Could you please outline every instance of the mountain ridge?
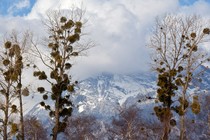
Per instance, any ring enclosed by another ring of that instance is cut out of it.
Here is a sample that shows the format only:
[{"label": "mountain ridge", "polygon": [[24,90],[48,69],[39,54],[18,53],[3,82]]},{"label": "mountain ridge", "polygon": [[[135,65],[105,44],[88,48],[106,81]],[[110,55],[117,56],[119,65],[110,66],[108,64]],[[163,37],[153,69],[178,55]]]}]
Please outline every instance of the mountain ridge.
[{"label": "mountain ridge", "polygon": [[[82,81],[80,81],[76,88],[76,92],[71,95],[72,100],[74,105],[73,116],[77,116],[82,114],[85,115],[91,115],[95,117],[99,120],[103,122],[110,122],[113,117],[119,113],[119,108],[128,107],[134,105],[142,110],[142,117],[148,122],[159,122],[157,118],[154,114],[153,108],[155,104],[154,98],[156,98],[156,88],[157,90],[156,81],[156,77],[155,73],[145,72],[147,73],[139,73],[123,75],[124,74],[117,74],[103,73],[97,76],[88,78]],[[209,88],[210,82],[210,70],[207,70],[201,77],[203,81],[197,85],[192,84],[189,90],[189,94],[194,94],[200,92],[204,98],[206,90],[207,93]],[[28,116],[32,116],[34,115],[39,118],[45,125],[50,120],[48,113],[44,108],[40,109],[40,105],[38,103],[34,108],[27,113]],[[192,113],[189,112],[188,115],[190,115],[189,118],[194,118]],[[147,99],[151,97],[153,99]]]}]

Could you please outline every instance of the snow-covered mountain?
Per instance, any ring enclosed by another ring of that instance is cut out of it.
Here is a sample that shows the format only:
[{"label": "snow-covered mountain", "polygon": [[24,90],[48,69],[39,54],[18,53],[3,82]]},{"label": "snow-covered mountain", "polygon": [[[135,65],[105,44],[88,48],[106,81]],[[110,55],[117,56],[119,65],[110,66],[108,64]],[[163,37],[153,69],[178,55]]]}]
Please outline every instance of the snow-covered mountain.
[{"label": "snow-covered mountain", "polygon": [[155,81],[155,77],[153,74],[145,73],[140,73],[142,74],[119,75],[107,74],[103,74],[99,76],[92,78],[87,79],[83,81],[79,84],[79,89],[76,95],[73,96],[75,104],[78,106],[78,112],[82,112],[86,110],[102,117],[109,117],[115,114],[117,106],[121,106],[126,103],[127,104],[134,104],[138,102],[138,100],[146,100],[146,97],[150,95],[154,95],[156,87]]},{"label": "snow-covered mountain", "polygon": [[[150,73],[141,73],[135,74],[121,75],[104,73],[98,76],[89,78],[80,82],[77,86],[76,91],[72,96],[72,100],[74,104],[74,110],[73,115],[75,116],[81,114],[88,115],[92,115],[96,117],[100,121],[110,122],[112,117],[119,113],[119,109],[123,106],[129,106],[134,104],[139,105],[141,104],[141,107],[144,108],[150,104],[150,110],[144,110],[147,112],[143,113],[147,116],[148,112],[151,114],[153,112],[151,104],[153,104],[153,101],[147,99],[148,96],[155,96],[156,85],[155,82],[156,79],[154,74]],[[50,133],[51,128],[51,123],[52,119],[48,117],[49,112],[47,112],[39,103],[33,107],[25,116],[36,116],[42,123],[49,132]]]},{"label": "snow-covered mountain", "polygon": [[[82,81],[78,84],[76,92],[72,96],[72,100],[75,105],[73,115],[83,114],[95,116],[98,120],[110,121],[110,118],[116,115],[121,107],[136,105],[143,111],[142,116],[148,121],[153,121],[158,119],[154,116],[153,107],[155,103],[154,101],[147,98],[156,96],[156,77],[154,73],[150,72],[145,72],[141,73],[122,75],[104,73],[98,76],[92,77]],[[208,70],[201,76],[202,82],[197,82],[195,79],[189,90],[189,94],[201,93],[201,95],[206,94],[210,88],[210,70]],[[39,104],[35,105],[26,115],[38,117],[42,122],[42,123],[47,125],[47,123],[50,119],[48,117],[48,112],[43,109]]]},{"label": "snow-covered mountain", "polygon": [[[82,113],[94,115],[100,118],[108,118],[114,116],[118,111],[119,107],[124,105],[129,106],[135,104],[140,104],[145,105],[154,101],[147,100],[147,97],[151,96],[155,96],[156,88],[155,78],[155,74],[151,73],[141,73],[135,74],[121,75],[104,73],[98,76],[89,78],[80,82],[77,87],[77,92],[72,95],[72,99],[75,106],[74,112],[75,114]],[[36,116],[44,122],[48,113],[37,103],[26,115]]]},{"label": "snow-covered mountain", "polygon": [[[155,97],[156,89],[157,88],[156,83],[156,77],[154,73],[150,72],[143,72],[141,73],[129,74],[125,75],[102,73],[101,75],[89,78],[82,81],[78,84],[76,93],[72,94],[72,99],[75,106],[74,113],[89,113],[98,117],[103,118],[108,118],[116,114],[118,108],[122,106],[129,106],[134,104],[138,104],[142,108],[149,105],[154,103],[154,100],[148,100],[147,97]],[[202,82],[194,81],[189,90],[190,94],[207,91],[207,93],[210,88],[210,71],[208,68],[201,77]],[[26,115],[40,116],[41,118],[45,118],[48,114],[45,113],[44,109],[38,104],[32,108]]]}]

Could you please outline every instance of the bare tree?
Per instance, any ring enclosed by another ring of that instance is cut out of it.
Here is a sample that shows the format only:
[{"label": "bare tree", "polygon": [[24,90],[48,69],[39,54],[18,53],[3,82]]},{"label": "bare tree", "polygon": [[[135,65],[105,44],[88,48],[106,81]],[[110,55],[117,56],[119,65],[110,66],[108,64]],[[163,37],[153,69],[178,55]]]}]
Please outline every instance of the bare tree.
[{"label": "bare tree", "polygon": [[[163,140],[167,140],[170,132],[170,122],[175,122],[171,119],[173,115],[171,111],[172,109],[176,112],[181,116],[180,123],[181,126],[180,131],[180,138],[181,140],[185,139],[185,115],[189,104],[187,96],[187,91],[191,82],[193,78],[197,78],[196,73],[198,74],[203,70],[199,71],[198,69],[202,64],[209,60],[208,55],[202,48],[202,44],[209,41],[209,35],[210,31],[208,27],[209,27],[203,19],[197,16],[187,16],[181,15],[177,16],[173,15],[168,15],[161,19],[157,19],[155,27],[153,31],[149,45],[154,51],[153,57],[152,58],[154,62],[152,66],[154,70],[158,73],[158,79],[157,83],[158,87],[157,92],[157,98],[160,103],[154,109],[156,114],[160,120],[164,125],[164,130],[162,138]],[[191,106],[194,113],[197,114],[199,111],[200,106],[196,96],[194,97],[194,101]],[[173,105],[177,100],[180,105]]]},{"label": "bare tree", "polygon": [[47,140],[47,132],[43,125],[42,124],[36,117],[32,116],[30,117],[26,117],[24,120],[24,124],[25,128],[24,126],[25,132],[25,139],[30,140]]},{"label": "bare tree", "polygon": [[[79,56],[86,50],[90,48],[90,43],[85,44],[81,43],[81,39],[82,35],[81,33],[84,26],[82,19],[83,13],[80,9],[72,9],[74,10],[65,14],[60,11],[53,11],[48,15],[48,19],[44,23],[48,30],[49,37],[47,40],[48,45],[44,48],[47,51],[42,52],[37,44],[33,43],[34,49],[33,54],[39,58],[46,68],[42,68],[36,67],[37,71],[34,71],[34,76],[43,81],[47,82],[51,86],[51,90],[49,91],[43,86],[38,87],[37,91],[43,94],[43,100],[45,100],[47,100],[50,96],[55,106],[51,106],[42,101],[40,104],[50,111],[49,115],[54,118],[54,126],[52,130],[53,140],[56,140],[59,132],[64,132],[66,126],[67,126],[66,122],[69,116],[71,116],[73,103],[70,99],[71,92],[74,92],[74,88],[78,81],[73,82],[71,78],[70,71],[73,65],[72,59]],[[63,16],[63,14],[66,15],[68,16]]]},{"label": "bare tree", "polygon": [[210,100],[210,97],[208,93],[200,93],[199,96],[201,108],[201,110],[199,114],[194,116],[189,119],[186,120],[186,134],[188,139],[210,139],[209,118],[209,114],[210,108],[209,104]]},{"label": "bare tree", "polygon": [[68,119],[67,126],[65,131],[65,135],[67,139],[76,140],[92,140],[96,139],[95,135],[94,135],[98,130],[98,124],[96,118],[94,116],[82,115],[80,116],[72,117]]},{"label": "bare tree", "polygon": [[18,138],[23,140],[25,139],[24,134],[24,125],[23,108],[23,101],[22,96],[27,96],[29,95],[29,91],[26,85],[25,88],[22,83],[23,77],[22,78],[24,68],[28,67],[27,66],[26,61],[27,63],[27,50],[29,49],[30,45],[31,36],[29,32],[29,31],[24,32],[21,37],[18,33],[14,31],[13,31],[10,37],[12,42],[20,46],[20,51],[18,55],[19,59],[15,61],[15,70],[18,71],[18,77],[16,82],[14,86],[15,91],[18,99],[19,101],[19,111],[18,109],[20,116],[20,128]]},{"label": "bare tree", "polygon": [[146,129],[143,123],[142,123],[139,113],[140,115],[140,110],[135,106],[130,106],[132,107],[124,108],[120,109],[119,115],[113,118],[111,126],[111,128],[109,128],[109,137],[112,139],[118,138],[119,139],[133,140],[140,139],[147,139],[148,137],[148,135],[146,133]]},{"label": "bare tree", "polygon": [[[18,41],[17,36],[13,34],[12,38],[6,40],[2,49],[3,51],[0,55],[1,67],[0,71],[1,73],[0,80],[1,96],[3,100],[0,105],[0,110],[3,112],[4,116],[2,121],[3,129],[2,127],[3,133],[3,139],[5,140],[9,138],[9,135],[13,135],[14,134],[18,131],[17,126],[18,125],[14,123],[10,121],[9,122],[9,117],[13,114],[18,112],[18,110],[17,105],[13,103],[17,97],[20,99],[20,103],[22,103],[22,101],[21,96],[21,87],[22,87],[21,83],[21,79],[23,64],[22,47]],[[8,126],[11,125],[11,127],[9,131],[8,130]],[[21,112],[23,112],[22,108],[22,104],[21,104]],[[21,120],[22,122],[23,116],[23,115],[22,115]],[[25,36],[24,39],[28,39]],[[19,92],[17,92],[17,89],[19,89]],[[21,125],[21,128],[23,128],[23,125]],[[23,132],[22,135],[25,131],[21,131]]]}]

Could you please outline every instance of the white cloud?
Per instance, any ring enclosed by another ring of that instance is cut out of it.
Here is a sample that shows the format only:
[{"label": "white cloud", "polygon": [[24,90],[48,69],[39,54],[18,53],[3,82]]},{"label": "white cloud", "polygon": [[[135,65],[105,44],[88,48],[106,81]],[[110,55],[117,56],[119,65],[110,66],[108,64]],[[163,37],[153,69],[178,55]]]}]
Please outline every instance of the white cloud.
[{"label": "white cloud", "polygon": [[89,50],[89,56],[81,58],[77,61],[73,71],[75,76],[82,78],[87,77],[93,74],[102,72],[125,73],[133,72],[143,70],[148,70],[150,60],[149,55],[150,51],[146,46],[146,40],[150,32],[156,16],[160,16],[166,13],[180,13],[189,14],[196,13],[207,16],[210,11],[210,4],[202,0],[197,1],[193,5],[183,6],[179,5],[179,0],[113,0],[73,0],[37,0],[29,14],[25,17],[19,17],[1,18],[0,27],[0,32],[4,33],[13,28],[24,28],[31,29],[41,37],[45,31],[39,22],[40,18],[43,18],[46,12],[53,9],[68,9],[72,7],[72,5],[79,7],[83,6],[86,10],[86,14],[85,16],[89,21],[86,30],[89,34],[87,37],[92,38],[97,45],[96,47]]},{"label": "white cloud", "polygon": [[30,1],[28,0],[23,0],[21,1],[16,4],[15,3],[15,7],[18,9],[27,8],[30,6]]},{"label": "white cloud", "polygon": [[13,5],[8,8],[8,13],[11,14],[11,15],[19,10],[23,9],[24,8],[29,8],[30,6],[30,0],[22,0],[17,3],[14,3]]},{"label": "white cloud", "polygon": [[45,16],[46,11],[52,7],[54,7],[56,4],[56,0],[37,0],[33,7],[32,8],[31,13],[28,14],[27,18],[29,19],[33,19],[35,18],[40,19],[40,16],[41,18],[44,14]]},{"label": "white cloud", "polygon": [[204,16],[208,16],[209,18],[210,7],[210,3],[206,2],[208,1],[203,0],[199,0],[195,2],[191,5],[181,7],[180,10],[181,13],[190,14],[196,14]]},{"label": "white cloud", "polygon": [[[178,7],[178,3],[175,1],[170,1],[162,0],[163,4],[164,5],[158,4],[162,1],[157,1],[158,3],[155,3],[150,0],[146,2],[140,1],[124,1],[126,0],[114,2],[110,1],[105,1],[100,3],[95,2],[87,6],[87,14],[90,15],[90,22],[91,26],[90,32],[95,41],[100,44],[100,45],[93,49],[90,53],[89,57],[85,59],[76,65],[75,71],[78,72],[78,68],[81,72],[78,73],[85,74],[80,70],[85,70],[86,73],[95,73],[104,71],[108,72],[119,73],[126,73],[139,71],[144,70],[148,70],[149,64],[149,53],[145,40],[147,33],[148,33],[154,19],[158,14],[164,14],[165,12],[172,11]],[[157,4],[159,7],[156,7]],[[175,6],[172,8],[170,7]],[[155,10],[156,12],[152,11]]]}]

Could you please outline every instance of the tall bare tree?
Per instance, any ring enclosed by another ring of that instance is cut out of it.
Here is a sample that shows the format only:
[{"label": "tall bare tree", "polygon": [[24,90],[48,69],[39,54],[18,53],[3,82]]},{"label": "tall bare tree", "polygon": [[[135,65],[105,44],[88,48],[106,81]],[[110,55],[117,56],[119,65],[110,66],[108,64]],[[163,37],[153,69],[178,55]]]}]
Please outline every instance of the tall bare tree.
[{"label": "tall bare tree", "polygon": [[[199,71],[198,69],[202,64],[209,60],[208,55],[204,50],[202,44],[209,41],[209,32],[210,34],[209,25],[203,19],[198,16],[171,15],[167,15],[162,19],[157,19],[153,33],[150,39],[149,45],[154,51],[152,59],[153,59],[153,63],[152,68],[158,73],[157,90],[157,98],[160,104],[153,109],[160,120],[164,125],[164,130],[163,134],[162,139],[165,140],[169,139],[170,127],[170,121],[173,125],[175,120],[171,119],[173,115],[171,111],[173,110],[181,116],[180,121],[180,138],[181,140],[185,139],[185,114],[189,105],[189,102],[187,96],[187,91],[193,78],[197,78],[196,73],[198,74],[203,70]],[[192,110],[195,114],[199,112],[200,105],[199,104],[197,96],[193,97]],[[179,105],[178,106],[174,104],[178,98]]]},{"label": "tall bare tree", "polygon": [[95,133],[98,131],[98,124],[96,118],[94,116],[90,116],[86,115],[82,114],[84,115],[69,118],[67,124],[66,130],[65,131],[65,135],[67,139],[76,140],[82,140],[86,139],[91,140],[97,139],[96,138],[94,134]]},{"label": "tall bare tree", "polygon": [[22,58],[20,56],[20,46],[17,44],[7,40],[4,44],[4,48],[1,48],[5,51],[1,54],[1,63],[2,65],[0,70],[1,74],[0,79],[1,95],[1,99],[3,99],[3,100],[0,105],[0,108],[4,115],[2,122],[3,124],[2,123],[3,129],[2,127],[3,135],[3,139],[6,140],[9,138],[9,132],[16,132],[12,130],[8,132],[8,127],[10,123],[13,127],[16,124],[12,124],[13,123],[9,121],[9,117],[14,113],[17,113],[18,110],[16,105],[14,103],[15,98],[16,100],[17,95],[15,91],[14,85],[18,80],[18,76],[20,72],[21,71],[17,70],[20,65],[19,64],[19,60],[20,62]]},{"label": "tall bare tree", "polygon": [[109,129],[109,135],[111,139],[117,139],[115,138],[130,140],[142,139],[146,139],[148,138],[146,133],[145,132],[146,129],[140,117],[140,109],[135,106],[130,106],[132,107],[124,107],[119,110],[119,114],[114,117],[112,121],[111,127]]},{"label": "tall bare tree", "polygon": [[[74,10],[66,14],[60,11],[53,11],[48,15],[48,19],[44,23],[48,30],[49,37],[47,40],[48,45],[44,49],[48,51],[42,52],[37,44],[33,43],[35,50],[35,54],[39,58],[46,68],[41,69],[37,67],[37,71],[34,71],[34,76],[40,80],[45,81],[51,86],[51,91],[46,90],[44,86],[38,87],[37,91],[43,94],[43,100],[45,100],[47,100],[49,96],[54,103],[54,106],[50,106],[44,101],[41,102],[40,104],[46,108],[46,110],[49,110],[49,115],[54,118],[54,126],[52,130],[52,139],[56,140],[59,133],[64,131],[66,126],[66,122],[69,116],[71,116],[72,110],[73,105],[70,99],[71,93],[74,92],[74,88],[78,81],[73,82],[71,78],[70,71],[72,67],[72,59],[79,56],[79,55],[90,47],[89,43],[85,44],[81,43],[81,33],[83,28],[83,24],[82,17],[84,12],[79,9],[72,9]],[[68,16],[63,16],[63,14],[66,15]]]},{"label": "tall bare tree", "polygon": [[25,139],[24,132],[24,127],[23,104],[23,96],[27,96],[29,95],[29,91],[26,85],[24,87],[22,82],[23,78],[23,71],[27,66],[27,51],[30,47],[31,33],[30,35],[29,31],[25,31],[20,37],[17,32],[13,31],[12,35],[11,33],[11,38],[12,42],[19,45],[20,49],[20,53],[18,54],[20,59],[15,62],[16,63],[15,66],[16,71],[18,71],[18,78],[14,86],[15,86],[15,91],[17,95],[17,97],[19,101],[19,105],[20,123],[20,128],[18,136],[18,138],[23,140]]},{"label": "tall bare tree", "polygon": [[46,140],[47,138],[47,131],[42,124],[36,117],[32,116],[30,117],[26,117],[24,120],[25,137],[25,139],[30,140]]},{"label": "tall bare tree", "polygon": [[[28,32],[25,32],[23,36],[18,36],[16,32],[12,31],[14,32],[10,34],[9,39],[6,40],[4,46],[4,51],[1,55],[1,61],[2,65],[1,68],[2,76],[0,82],[2,95],[5,97],[5,103],[1,103],[1,109],[4,113],[5,114],[3,126],[4,126],[3,132],[5,133],[3,135],[4,139],[7,139],[8,133],[7,131],[8,123],[10,124],[9,119],[11,113],[15,113],[19,112],[20,114],[20,133],[21,139],[24,139],[24,135],[23,114],[22,94],[22,90],[23,91],[26,93],[26,89],[24,90],[23,90],[22,86],[22,78],[23,62],[25,59],[24,54],[30,39],[29,40],[29,36]],[[20,105],[20,110],[18,109],[17,104],[14,104],[14,101],[18,98]],[[15,128],[13,127],[17,125],[11,123],[12,127],[10,128]],[[11,129],[12,132],[15,132],[14,129]],[[18,132],[18,130],[15,131]]]}]

